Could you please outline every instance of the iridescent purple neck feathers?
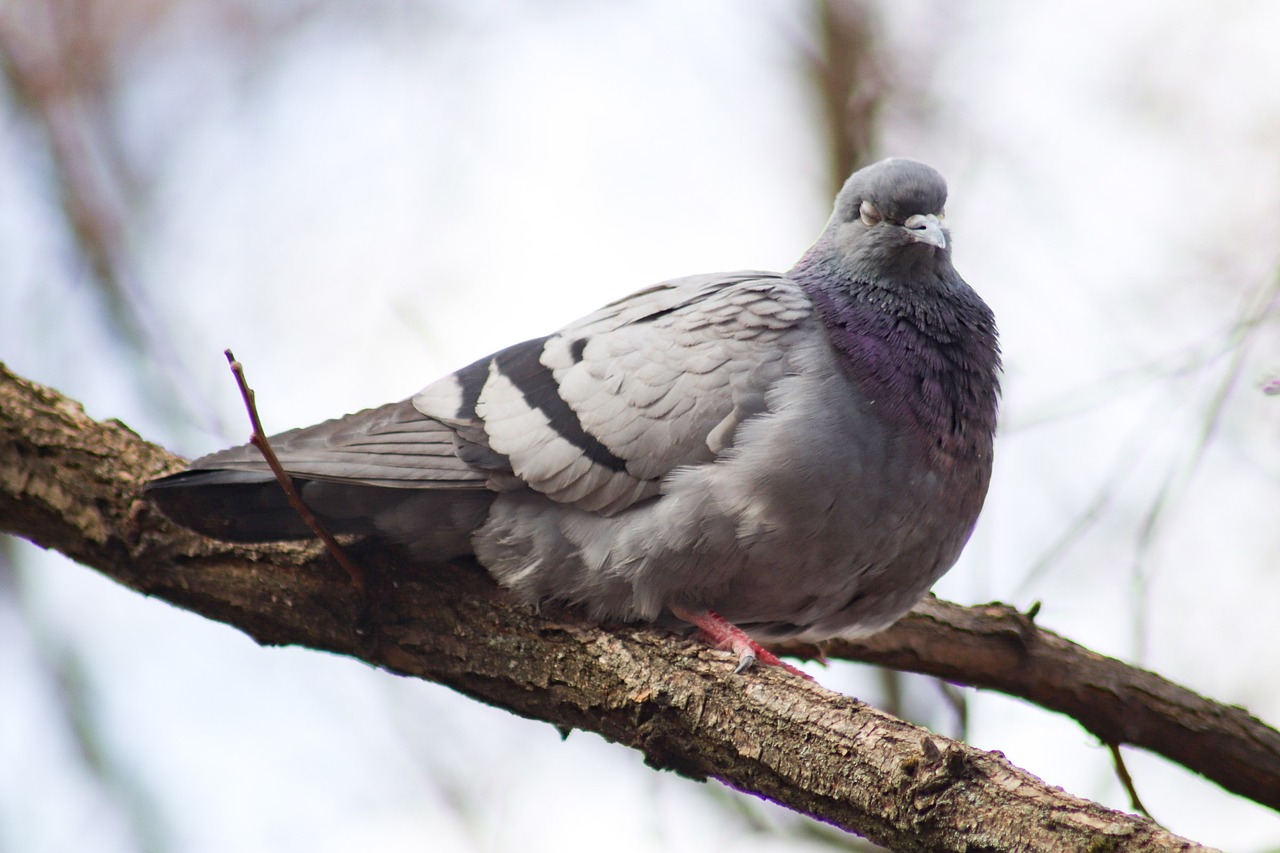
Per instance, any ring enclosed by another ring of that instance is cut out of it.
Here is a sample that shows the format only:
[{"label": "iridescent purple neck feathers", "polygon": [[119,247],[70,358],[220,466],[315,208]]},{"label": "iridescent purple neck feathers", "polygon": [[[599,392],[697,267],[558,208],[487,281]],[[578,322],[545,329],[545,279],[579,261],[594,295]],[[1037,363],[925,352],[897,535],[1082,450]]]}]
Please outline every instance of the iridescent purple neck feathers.
[{"label": "iridescent purple neck feathers", "polygon": [[996,328],[991,310],[951,267],[947,253],[932,250],[920,261],[868,280],[853,279],[830,255],[822,262],[821,244],[805,256],[789,276],[802,284],[814,303],[833,347],[844,357],[849,377],[885,420],[908,430],[929,447],[930,460],[945,466],[961,460],[990,462],[998,403],[1000,359]]}]

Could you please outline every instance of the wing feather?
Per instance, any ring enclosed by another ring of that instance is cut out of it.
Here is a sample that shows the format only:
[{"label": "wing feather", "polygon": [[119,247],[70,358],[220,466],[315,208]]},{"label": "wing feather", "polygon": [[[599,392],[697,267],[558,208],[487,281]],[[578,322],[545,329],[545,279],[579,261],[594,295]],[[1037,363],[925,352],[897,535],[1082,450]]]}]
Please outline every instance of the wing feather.
[{"label": "wing feather", "polygon": [[[520,343],[480,360],[427,387],[414,398],[272,437],[272,446],[289,472],[304,479],[423,489],[532,489],[560,502],[609,516],[659,494],[663,477],[680,467],[708,462],[731,447],[740,424],[765,409],[768,389],[786,372],[791,345],[801,337],[812,307],[798,285],[776,274],[747,272],[693,277],[664,283],[613,303],[549,336]],[[198,459],[192,468],[261,473],[267,468],[256,448],[246,445]]]},{"label": "wing feather", "polygon": [[[310,479],[357,482],[372,485],[409,488],[483,488],[486,474],[462,461],[455,451],[455,431],[419,413],[408,399],[301,429],[292,430],[270,437],[271,445],[284,467],[293,475]],[[260,472],[269,470],[258,449],[251,445],[243,445],[196,459],[191,469]]]},{"label": "wing feather", "polygon": [[765,409],[766,391],[786,372],[788,352],[811,314],[811,305],[797,284],[773,273],[748,272],[677,279],[621,299],[549,336],[512,346],[424,389],[412,400],[420,412],[454,429],[473,447],[468,458],[481,458],[485,451],[528,487],[562,503],[609,515],[659,494],[661,479],[678,467],[707,462],[730,447],[739,424]]}]

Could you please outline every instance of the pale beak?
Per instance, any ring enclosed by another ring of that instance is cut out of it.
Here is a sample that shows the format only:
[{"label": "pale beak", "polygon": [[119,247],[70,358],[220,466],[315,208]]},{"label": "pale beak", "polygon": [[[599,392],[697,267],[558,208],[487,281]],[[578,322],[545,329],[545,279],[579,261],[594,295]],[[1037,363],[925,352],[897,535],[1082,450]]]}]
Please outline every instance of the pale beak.
[{"label": "pale beak", "polygon": [[926,215],[916,214],[906,219],[903,225],[913,239],[932,245],[938,248],[945,249],[947,245],[947,238],[936,215],[930,214]]}]

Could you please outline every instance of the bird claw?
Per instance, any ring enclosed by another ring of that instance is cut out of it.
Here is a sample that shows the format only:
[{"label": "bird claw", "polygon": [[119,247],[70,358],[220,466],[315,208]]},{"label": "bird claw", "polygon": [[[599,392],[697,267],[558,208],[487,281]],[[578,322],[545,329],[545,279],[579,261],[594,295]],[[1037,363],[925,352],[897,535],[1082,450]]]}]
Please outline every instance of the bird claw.
[{"label": "bird claw", "polygon": [[794,666],[782,661],[775,655],[761,646],[742,630],[717,613],[710,611],[694,611],[672,606],[671,611],[677,617],[698,627],[703,636],[715,647],[733,652],[739,658],[734,673],[742,674],[757,663],[778,667],[792,674],[813,682],[813,677]]}]

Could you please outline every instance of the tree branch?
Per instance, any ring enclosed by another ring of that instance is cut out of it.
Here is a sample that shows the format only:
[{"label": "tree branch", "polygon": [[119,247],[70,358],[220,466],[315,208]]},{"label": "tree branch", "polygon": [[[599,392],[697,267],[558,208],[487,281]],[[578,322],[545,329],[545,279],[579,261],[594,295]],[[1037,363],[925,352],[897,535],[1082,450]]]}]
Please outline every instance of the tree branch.
[{"label": "tree branch", "polygon": [[643,626],[598,626],[551,607],[538,612],[515,604],[475,565],[415,567],[368,548],[359,559],[369,573],[368,601],[362,601],[318,547],[291,545],[240,547],[201,538],[169,524],[138,497],[144,481],[178,467],[180,460],[143,441],[118,422],[97,423],[58,393],[18,378],[0,366],[0,528],[59,551],[134,589],[240,628],[261,643],[301,645],[351,655],[388,670],[433,680],[523,716],[590,730],[643,752],[649,764],[697,779],[716,778],[900,850],[1204,849],[1138,817],[1113,811],[1046,785],[997,754],[979,751],[883,714],[867,705],[770,669],[734,677],[728,655]]},{"label": "tree branch", "polygon": [[1103,656],[1042,628],[1014,608],[999,603],[970,607],[928,598],[890,630],[858,642],[841,641],[823,645],[827,658],[856,660],[934,676],[974,687],[993,689],[1072,717],[1105,744],[1137,746],[1164,756],[1213,781],[1225,789],[1280,811],[1280,733],[1239,707],[1220,704],[1149,671]]}]

